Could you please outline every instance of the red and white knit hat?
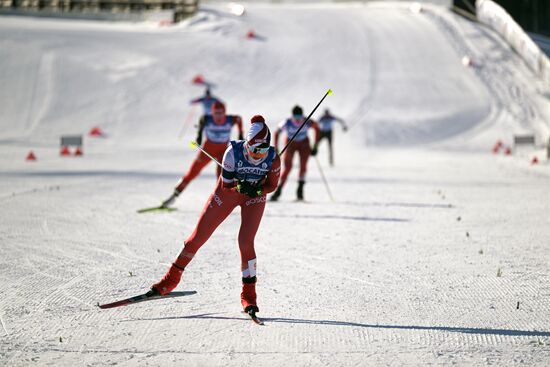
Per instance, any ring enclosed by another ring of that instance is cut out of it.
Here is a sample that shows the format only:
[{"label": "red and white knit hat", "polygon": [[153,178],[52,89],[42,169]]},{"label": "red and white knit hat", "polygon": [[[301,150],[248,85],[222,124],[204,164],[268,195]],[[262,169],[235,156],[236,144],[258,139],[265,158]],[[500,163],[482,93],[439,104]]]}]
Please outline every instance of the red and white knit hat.
[{"label": "red and white knit hat", "polygon": [[246,137],[246,141],[249,147],[269,147],[271,138],[271,134],[268,126],[266,125],[265,120],[262,115],[256,115],[252,117],[251,122],[252,125],[248,132]]}]

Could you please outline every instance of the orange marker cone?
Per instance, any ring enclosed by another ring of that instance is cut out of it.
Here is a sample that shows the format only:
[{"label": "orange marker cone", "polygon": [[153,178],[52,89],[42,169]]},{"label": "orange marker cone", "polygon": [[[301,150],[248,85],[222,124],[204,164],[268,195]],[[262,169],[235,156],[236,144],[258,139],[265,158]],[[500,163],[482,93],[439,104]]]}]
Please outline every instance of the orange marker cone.
[{"label": "orange marker cone", "polygon": [[69,148],[67,146],[63,146],[60,152],[60,155],[63,156],[70,156],[71,153],[70,152]]},{"label": "orange marker cone", "polygon": [[35,155],[32,150],[28,153],[28,154],[26,158],[26,161],[36,161],[37,159]]},{"label": "orange marker cone", "polygon": [[497,140],[497,141],[493,147],[492,152],[495,154],[497,154],[502,146],[503,146],[503,144],[501,140]]},{"label": "orange marker cone", "polygon": [[535,156],[534,156],[531,161],[531,165],[534,165],[539,163],[539,161],[537,157]]},{"label": "orange marker cone", "polygon": [[256,37],[256,35],[254,31],[255,30],[249,30],[246,35],[246,36],[248,39],[252,39]]},{"label": "orange marker cone", "polygon": [[77,156],[82,156],[83,154],[83,153],[80,147],[77,147],[75,152],[74,155]]},{"label": "orange marker cone", "polygon": [[504,152],[505,156],[506,154],[507,156],[512,154],[512,151],[510,147],[506,147],[505,151]]},{"label": "orange marker cone", "polygon": [[95,127],[91,129],[88,136],[97,137],[103,136],[103,133],[99,127]]}]

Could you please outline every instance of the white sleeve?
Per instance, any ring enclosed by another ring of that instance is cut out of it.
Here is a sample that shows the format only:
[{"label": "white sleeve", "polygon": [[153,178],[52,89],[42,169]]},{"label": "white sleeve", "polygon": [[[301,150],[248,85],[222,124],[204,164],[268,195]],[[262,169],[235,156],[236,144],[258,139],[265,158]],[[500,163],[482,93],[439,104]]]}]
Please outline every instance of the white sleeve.
[{"label": "white sleeve", "polygon": [[222,178],[223,182],[228,183],[232,183],[234,179],[235,175],[235,164],[234,159],[233,146],[230,144],[226,150],[223,157],[222,164],[223,168],[222,173]]}]

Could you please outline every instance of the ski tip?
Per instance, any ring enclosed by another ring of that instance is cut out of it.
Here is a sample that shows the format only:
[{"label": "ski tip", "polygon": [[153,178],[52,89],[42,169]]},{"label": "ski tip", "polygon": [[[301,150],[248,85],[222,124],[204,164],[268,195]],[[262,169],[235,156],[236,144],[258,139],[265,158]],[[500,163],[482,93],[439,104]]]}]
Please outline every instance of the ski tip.
[{"label": "ski tip", "polygon": [[328,89],[327,94],[328,95],[332,95],[333,93],[332,89]]}]

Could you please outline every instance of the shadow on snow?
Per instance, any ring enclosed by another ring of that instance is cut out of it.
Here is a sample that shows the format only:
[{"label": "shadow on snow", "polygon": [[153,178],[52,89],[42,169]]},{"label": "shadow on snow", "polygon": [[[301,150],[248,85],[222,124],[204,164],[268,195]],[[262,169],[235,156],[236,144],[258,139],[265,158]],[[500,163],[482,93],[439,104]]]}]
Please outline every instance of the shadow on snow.
[{"label": "shadow on snow", "polygon": [[[536,331],[504,329],[477,328],[461,327],[437,326],[394,325],[374,324],[367,324],[352,322],[329,320],[313,320],[305,319],[277,318],[261,317],[262,321],[267,324],[272,323],[299,324],[331,326],[340,326],[358,328],[381,329],[416,330],[439,331],[472,334],[512,336],[545,337],[550,337],[550,331]],[[238,317],[216,316],[216,313],[203,314],[174,317],[155,318],[126,320],[124,321],[142,321],[165,320],[198,319],[221,320],[251,320],[247,317]]]},{"label": "shadow on snow", "polygon": [[396,222],[409,222],[409,219],[397,218],[382,218],[378,217],[356,216],[343,215],[323,214],[319,215],[311,214],[296,214],[292,215],[266,214],[265,217],[276,217],[290,219],[295,218],[302,219],[312,219],[310,218],[319,219],[332,219],[345,220],[368,221],[373,221]]}]

